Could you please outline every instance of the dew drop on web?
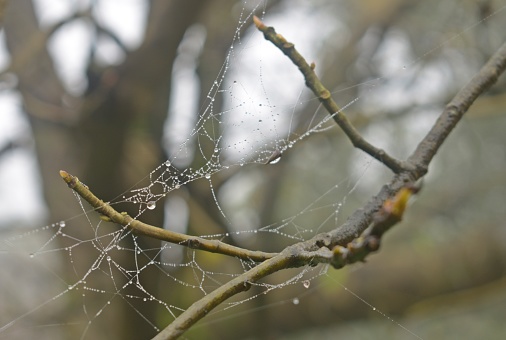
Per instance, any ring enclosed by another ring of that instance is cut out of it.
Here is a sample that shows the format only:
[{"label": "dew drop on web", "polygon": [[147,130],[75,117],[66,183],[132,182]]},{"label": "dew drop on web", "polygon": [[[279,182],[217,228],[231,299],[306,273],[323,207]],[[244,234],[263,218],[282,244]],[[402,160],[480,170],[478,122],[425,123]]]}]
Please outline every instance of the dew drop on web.
[{"label": "dew drop on web", "polygon": [[282,155],[281,151],[280,151],[276,149],[269,158],[266,163],[267,164],[274,164],[278,163],[281,159],[281,155]]},{"label": "dew drop on web", "polygon": [[303,287],[305,288],[309,288],[310,286],[310,281],[308,280],[304,280],[303,283]]},{"label": "dew drop on web", "polygon": [[156,202],[154,201],[149,201],[147,204],[147,209],[152,210],[156,208]]}]

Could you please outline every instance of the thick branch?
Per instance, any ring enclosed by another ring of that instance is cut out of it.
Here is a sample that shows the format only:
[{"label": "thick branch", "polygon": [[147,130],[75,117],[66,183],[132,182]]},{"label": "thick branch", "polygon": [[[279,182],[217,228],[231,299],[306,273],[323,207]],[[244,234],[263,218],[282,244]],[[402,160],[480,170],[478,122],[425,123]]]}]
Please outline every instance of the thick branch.
[{"label": "thick branch", "polygon": [[332,98],[330,92],[322,83],[314,71],[315,64],[309,65],[302,55],[295,49],[294,44],[289,42],[281,35],[276,33],[273,27],[268,27],[263,24],[258,17],[254,16],[254,22],[257,28],[263,33],[266,40],[270,41],[284,53],[299,69],[305,78],[306,86],[311,89],[321,102],[333,119],[342,129],[355,147],[359,148],[384,164],[395,173],[398,173],[405,168],[405,164],[391,156],[382,149],[377,148],[365,140],[351,123],[347,117]]},{"label": "thick branch", "polygon": [[150,225],[134,219],[128,215],[117,211],[108,204],[99,199],[90,191],[88,187],[79,181],[78,178],[62,170],[60,174],[69,187],[75,191],[93,207],[98,212],[109,219],[113,222],[130,229],[136,234],[150,237],[159,240],[181,245],[214,253],[218,253],[235,257],[250,261],[261,262],[273,257],[278,254],[258,251],[253,251],[240,248],[215,240],[210,240],[195,236],[186,235]]}]

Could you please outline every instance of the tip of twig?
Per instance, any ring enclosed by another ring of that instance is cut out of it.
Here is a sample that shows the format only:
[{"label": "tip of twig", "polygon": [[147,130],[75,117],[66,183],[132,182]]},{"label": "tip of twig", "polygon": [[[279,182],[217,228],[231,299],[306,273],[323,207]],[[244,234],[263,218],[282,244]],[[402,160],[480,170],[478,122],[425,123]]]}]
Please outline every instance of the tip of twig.
[{"label": "tip of twig", "polygon": [[60,172],[59,173],[62,178],[67,184],[70,188],[71,187],[75,186],[76,179],[75,177],[64,170],[60,170]]},{"label": "tip of twig", "polygon": [[70,174],[64,170],[60,170],[60,172],[59,173],[62,178],[66,181],[66,179],[70,177]]},{"label": "tip of twig", "polygon": [[256,16],[253,16],[253,21],[256,27],[261,30],[261,29],[265,28],[265,26],[263,22]]}]

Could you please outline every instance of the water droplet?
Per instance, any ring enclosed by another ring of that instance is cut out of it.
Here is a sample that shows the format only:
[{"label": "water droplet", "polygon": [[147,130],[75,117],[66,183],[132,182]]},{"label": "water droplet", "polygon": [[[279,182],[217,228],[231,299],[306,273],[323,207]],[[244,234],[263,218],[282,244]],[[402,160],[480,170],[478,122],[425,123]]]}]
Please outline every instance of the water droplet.
[{"label": "water droplet", "polygon": [[310,287],[310,281],[308,280],[304,280],[303,283],[303,287],[307,289],[308,288]]},{"label": "water droplet", "polygon": [[156,202],[154,201],[149,201],[147,204],[147,209],[152,210],[156,208]]},{"label": "water droplet", "polygon": [[29,258],[34,258],[35,256],[35,254],[34,253],[30,253],[29,256]]},{"label": "water droplet", "polygon": [[278,163],[281,159],[282,152],[277,149],[271,154],[271,155],[267,161],[266,164],[274,164]]},{"label": "water droplet", "polygon": [[299,300],[298,298],[294,298],[292,301],[292,302],[294,305],[298,305],[300,301]]},{"label": "water droplet", "polygon": [[62,228],[66,226],[66,225],[65,221],[60,221],[59,224],[60,227]]},{"label": "water droplet", "polygon": [[168,159],[165,163],[166,168],[167,167],[170,167],[171,165],[171,163]]},{"label": "water droplet", "polygon": [[210,179],[211,177],[211,176],[208,172],[205,176],[206,179]]}]

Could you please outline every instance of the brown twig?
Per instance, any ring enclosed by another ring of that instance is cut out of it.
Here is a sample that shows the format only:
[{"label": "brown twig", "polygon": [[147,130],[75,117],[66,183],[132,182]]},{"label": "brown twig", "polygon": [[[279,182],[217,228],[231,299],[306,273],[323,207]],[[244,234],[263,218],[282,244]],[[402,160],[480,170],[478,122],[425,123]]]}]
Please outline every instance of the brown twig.
[{"label": "brown twig", "polygon": [[272,27],[265,26],[258,17],[254,16],[253,20],[256,26],[264,35],[265,39],[271,42],[287,56],[299,69],[305,79],[306,86],[311,89],[321,102],[336,123],[338,124],[348,137],[353,145],[367,153],[384,164],[396,174],[406,168],[406,164],[396,159],[383,150],[372,145],[364,139],[341,110],[341,109],[332,98],[330,92],[322,83],[314,71],[315,66],[314,63],[309,65],[302,55],[296,50],[294,44],[288,41]]},{"label": "brown twig", "polygon": [[164,241],[189,247],[193,249],[199,249],[214,253],[218,253],[239,258],[248,261],[262,262],[277,255],[276,253],[269,253],[258,251],[253,251],[233,246],[217,240],[210,240],[195,236],[186,235],[150,225],[139,221],[126,214],[118,212],[108,204],[101,200],[93,194],[87,186],[80,182],[78,178],[70,174],[65,171],[61,170],[60,175],[70,188],[74,190],[94,208],[98,212],[104,216],[109,220],[122,226],[131,229],[135,234],[151,237],[155,239]]}]

